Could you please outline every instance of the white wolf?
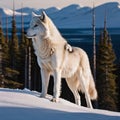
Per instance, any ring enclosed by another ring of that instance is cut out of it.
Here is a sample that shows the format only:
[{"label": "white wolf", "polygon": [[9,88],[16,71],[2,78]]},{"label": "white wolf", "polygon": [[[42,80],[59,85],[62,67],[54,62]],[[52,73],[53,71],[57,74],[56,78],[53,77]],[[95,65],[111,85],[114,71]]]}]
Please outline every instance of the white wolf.
[{"label": "white wolf", "polygon": [[88,57],[85,51],[79,48],[75,47],[71,47],[67,42],[61,35],[50,18],[48,17],[44,11],[43,11],[41,15],[36,15],[34,12],[32,19],[30,23],[30,27],[27,31],[27,36],[28,38],[32,38],[33,46],[35,50],[35,53],[37,57],[37,61],[41,69],[42,81],[42,88],[41,97],[45,97],[47,93],[47,91],[49,80],[50,75],[53,75],[54,79],[53,97],[52,101],[56,102],[59,100],[61,84],[61,78],[65,78],[69,87],[73,94],[75,98],[75,103],[79,105],[81,105],[80,97],[79,95],[79,91],[81,91],[85,93],[86,102],[88,107],[92,108],[91,100],[89,99],[96,99],[97,97],[97,93],[94,82],[91,72]]}]

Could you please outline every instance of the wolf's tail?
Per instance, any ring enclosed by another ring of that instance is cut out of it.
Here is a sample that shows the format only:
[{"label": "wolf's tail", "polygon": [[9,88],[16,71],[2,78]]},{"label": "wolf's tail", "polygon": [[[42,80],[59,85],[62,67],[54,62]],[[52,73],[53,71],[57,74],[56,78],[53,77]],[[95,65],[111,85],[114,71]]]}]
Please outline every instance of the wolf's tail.
[{"label": "wolf's tail", "polygon": [[90,66],[89,59],[85,51],[82,50],[80,51],[81,59],[80,65],[82,69],[82,73],[81,77],[83,74],[84,78],[85,82],[86,80],[87,85],[85,84],[88,90],[90,97],[90,99],[94,100],[97,99],[97,91],[95,85],[95,84],[91,71]]},{"label": "wolf's tail", "polygon": [[89,93],[91,100],[96,100],[98,95],[97,96],[97,91],[95,85],[95,83],[93,79],[93,76],[91,75],[89,86]]}]

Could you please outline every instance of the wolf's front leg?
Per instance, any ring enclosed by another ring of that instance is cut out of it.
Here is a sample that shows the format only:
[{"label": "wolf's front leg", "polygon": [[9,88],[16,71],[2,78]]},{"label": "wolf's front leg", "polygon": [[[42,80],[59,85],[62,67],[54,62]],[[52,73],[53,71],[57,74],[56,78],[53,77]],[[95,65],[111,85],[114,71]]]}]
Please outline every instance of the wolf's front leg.
[{"label": "wolf's front leg", "polygon": [[45,97],[47,93],[48,86],[50,74],[46,69],[42,68],[41,70],[42,82],[42,86],[41,97]]},{"label": "wolf's front leg", "polygon": [[59,100],[60,93],[61,85],[61,70],[54,70],[54,88],[53,97],[52,101],[54,102],[58,102]]}]

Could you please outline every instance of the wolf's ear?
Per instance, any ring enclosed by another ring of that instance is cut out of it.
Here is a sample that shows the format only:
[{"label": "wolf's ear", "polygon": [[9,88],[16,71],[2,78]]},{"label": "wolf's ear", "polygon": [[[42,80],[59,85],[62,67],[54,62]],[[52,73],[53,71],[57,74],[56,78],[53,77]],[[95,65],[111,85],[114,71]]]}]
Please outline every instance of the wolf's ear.
[{"label": "wolf's ear", "polygon": [[33,12],[32,13],[32,17],[34,17],[39,16]]},{"label": "wolf's ear", "polygon": [[46,11],[42,11],[42,14],[40,18],[41,21],[45,22],[46,16],[47,16],[45,12]]}]

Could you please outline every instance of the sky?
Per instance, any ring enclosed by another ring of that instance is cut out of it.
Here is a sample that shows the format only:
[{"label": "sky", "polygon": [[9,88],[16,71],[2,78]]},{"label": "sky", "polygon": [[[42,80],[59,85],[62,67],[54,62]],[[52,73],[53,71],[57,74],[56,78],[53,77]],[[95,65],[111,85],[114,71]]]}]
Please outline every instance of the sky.
[{"label": "sky", "polygon": [[[116,1],[120,3],[120,0],[15,0],[14,1],[15,1],[15,9],[21,8],[21,7],[23,3],[23,7],[28,7],[40,9],[38,8],[48,8],[53,7],[53,6],[58,8],[62,8],[71,4],[80,4],[81,7],[85,6],[89,6],[92,7],[93,5],[93,1],[96,7],[97,6],[106,2],[114,2]],[[0,0],[0,7],[3,7],[12,9],[13,2],[13,0],[6,0]]]}]

